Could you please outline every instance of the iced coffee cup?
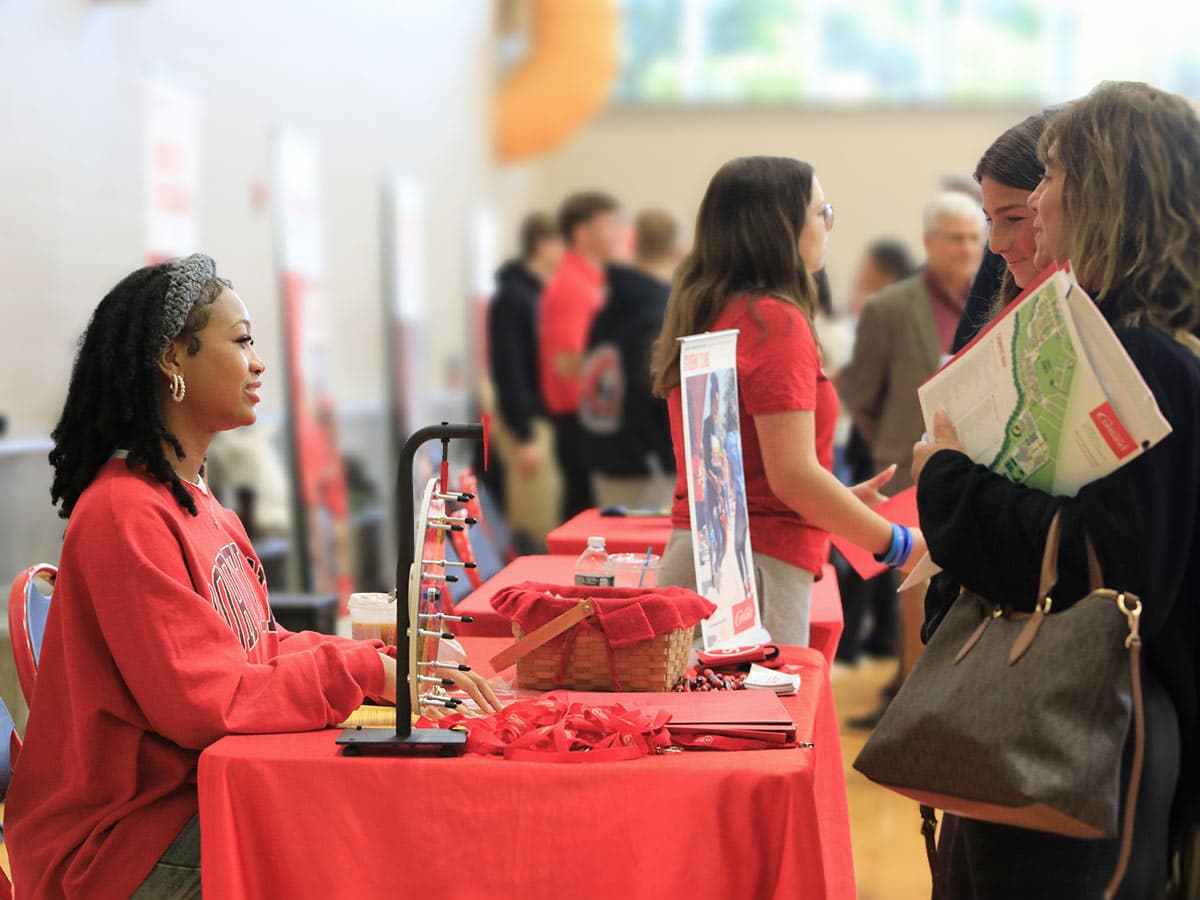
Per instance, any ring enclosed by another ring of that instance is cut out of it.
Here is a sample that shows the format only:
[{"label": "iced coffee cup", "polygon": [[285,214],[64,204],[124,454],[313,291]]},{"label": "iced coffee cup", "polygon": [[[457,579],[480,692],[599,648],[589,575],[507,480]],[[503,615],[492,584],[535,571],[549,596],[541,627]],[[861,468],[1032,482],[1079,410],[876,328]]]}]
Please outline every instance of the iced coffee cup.
[{"label": "iced coffee cup", "polygon": [[382,593],[353,593],[349,601],[349,611],[351,622],[351,636],[357,640],[365,640],[378,639],[389,645],[396,645],[396,606],[390,594]]}]

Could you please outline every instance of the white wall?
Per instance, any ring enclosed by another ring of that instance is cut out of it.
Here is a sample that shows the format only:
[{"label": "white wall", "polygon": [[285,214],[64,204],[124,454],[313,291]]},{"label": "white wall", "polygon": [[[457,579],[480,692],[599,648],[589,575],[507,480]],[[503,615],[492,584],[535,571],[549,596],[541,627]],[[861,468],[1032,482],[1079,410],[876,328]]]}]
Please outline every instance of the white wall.
[{"label": "white wall", "polygon": [[779,107],[762,109],[676,108],[611,110],[564,148],[534,169],[530,202],[552,208],[571,190],[594,187],[611,191],[632,211],[650,205],[666,207],[691,225],[708,180],[723,162],[738,155],[771,154],[795,156],[813,163],[827,197],[835,206],[835,228],[830,238],[827,263],[836,298],[846,289],[863,248],[876,237],[895,236],[908,242],[921,259],[920,209],[945,174],[970,175],[980,155],[997,135],[1033,110],[1005,108],[984,110],[924,109],[880,110],[820,110]]},{"label": "white wall", "polygon": [[268,361],[264,413],[281,412],[283,376],[270,213],[251,203],[255,185],[269,183],[268,138],[271,128],[283,123],[313,138],[323,152],[328,295],[335,305],[334,393],[341,405],[381,404],[385,395],[379,233],[381,175],[390,166],[423,179],[428,197],[427,302],[440,319],[429,348],[434,389],[448,359],[465,353],[467,272],[464,226],[471,204],[491,190],[490,106],[492,43],[491,5],[484,0],[433,3],[416,0],[202,0],[145,0],[138,2],[11,0],[0,4],[0,304],[0,406],[14,434],[46,434],[61,409],[76,339],[104,291],[143,261],[144,75],[157,72],[194,93],[200,104],[198,223],[199,247],[212,254],[250,306],[260,350]]},{"label": "white wall", "polygon": [[830,273],[840,295],[866,242],[880,235],[899,235],[919,250],[919,210],[943,173],[969,173],[982,148],[1028,110],[617,109],[606,113],[558,152],[521,167],[498,169],[491,162],[490,101],[494,73],[491,5],[484,0],[431,3],[414,0],[315,0],[84,2],[80,0],[7,0],[0,10],[0,302],[6,326],[0,331],[0,405],[14,435],[45,435],[59,413],[76,340],[103,291],[143,260],[144,76],[156,72],[193,92],[200,104],[198,239],[248,301],[268,364],[264,417],[281,414],[283,372],[269,210],[251,202],[256,186],[269,184],[268,137],[282,123],[310,136],[323,151],[328,294],[335,306],[333,393],[342,408],[379,407],[386,396],[379,237],[380,177],[390,166],[422,179],[427,197],[426,301],[436,320],[431,332],[426,388],[438,390],[448,365],[469,354],[467,304],[472,270],[466,222],[475,203],[491,203],[501,215],[503,244],[511,248],[513,225],[528,207],[552,208],[572,189],[594,186],[614,191],[631,210],[651,204],[671,208],[689,224],[709,176],[724,160],[746,153],[786,153],[813,161],[838,215],[828,254]]}]

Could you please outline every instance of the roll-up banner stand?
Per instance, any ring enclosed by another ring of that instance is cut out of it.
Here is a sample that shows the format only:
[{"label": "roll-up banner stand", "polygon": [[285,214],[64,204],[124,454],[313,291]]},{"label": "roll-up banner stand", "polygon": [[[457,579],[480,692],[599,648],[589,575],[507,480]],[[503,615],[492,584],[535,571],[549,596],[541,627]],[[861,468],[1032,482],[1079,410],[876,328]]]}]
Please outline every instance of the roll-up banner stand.
[{"label": "roll-up banner stand", "polygon": [[335,408],[331,392],[332,325],[329,302],[326,296],[319,158],[316,147],[309,140],[286,130],[277,130],[272,137],[272,201],[286,369],[290,461],[296,489],[293,493],[294,547],[299,557],[300,586],[302,590],[337,594],[344,615],[353,583],[349,546],[347,487],[337,440]]},{"label": "roll-up banner stand", "polygon": [[681,372],[682,412],[693,553],[698,593],[717,604],[717,609],[702,625],[704,649],[724,648],[770,640],[761,622],[750,540],[740,430],[736,360],[738,331],[730,330],[681,338]]}]

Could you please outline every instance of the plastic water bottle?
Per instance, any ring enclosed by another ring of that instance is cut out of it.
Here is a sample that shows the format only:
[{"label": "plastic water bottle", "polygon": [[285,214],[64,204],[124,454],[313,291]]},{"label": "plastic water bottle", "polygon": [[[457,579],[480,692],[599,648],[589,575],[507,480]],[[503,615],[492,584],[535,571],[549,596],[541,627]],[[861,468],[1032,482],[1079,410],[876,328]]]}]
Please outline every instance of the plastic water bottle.
[{"label": "plastic water bottle", "polygon": [[605,546],[605,538],[593,536],[588,538],[588,547],[580,556],[576,564],[574,580],[576,585],[596,587],[610,587],[614,585],[615,579],[609,567],[609,559]]}]

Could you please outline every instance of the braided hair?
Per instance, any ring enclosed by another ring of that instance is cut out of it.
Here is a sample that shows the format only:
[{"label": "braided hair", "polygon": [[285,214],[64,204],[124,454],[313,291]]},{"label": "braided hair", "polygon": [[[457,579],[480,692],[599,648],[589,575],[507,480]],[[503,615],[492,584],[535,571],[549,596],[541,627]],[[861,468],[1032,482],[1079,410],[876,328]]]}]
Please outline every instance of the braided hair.
[{"label": "braided hair", "polygon": [[[178,438],[166,428],[160,409],[158,359],[171,339],[185,340],[187,354],[194,355],[201,349],[197,333],[207,325],[213,302],[231,282],[215,276],[215,269],[206,257],[190,257],[185,260],[144,267],[125,277],[105,296],[93,314],[79,345],[62,414],[51,435],[55,445],[48,456],[55,473],[50,492],[62,518],[68,518],[82,493],[117,449],[127,450],[127,467],[144,469],[155,481],[168,485],[175,500],[194,517],[197,505],[163,450],[166,443],[180,460],[186,455]],[[169,309],[179,293],[180,274],[193,274],[182,265],[199,258],[206,261],[201,278],[190,283],[199,290],[187,291],[182,308]],[[177,320],[185,315],[181,330]]]}]

